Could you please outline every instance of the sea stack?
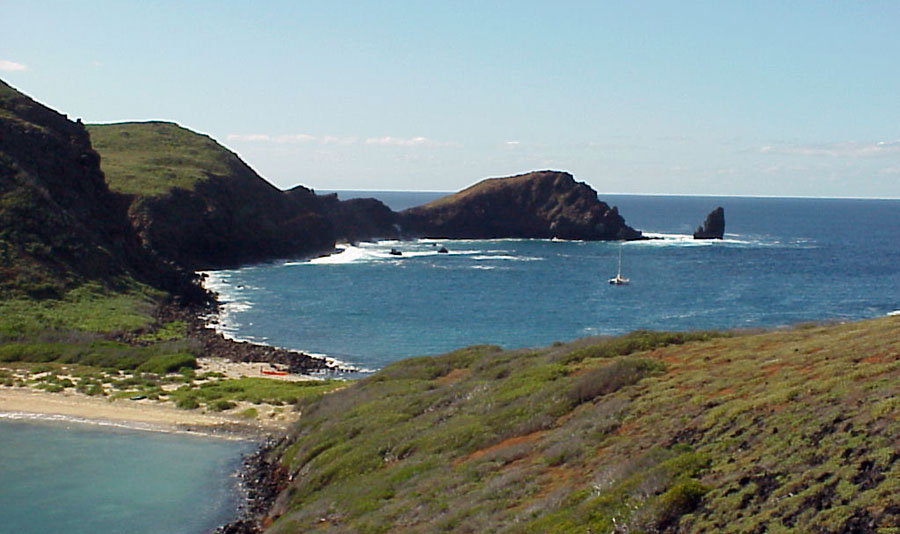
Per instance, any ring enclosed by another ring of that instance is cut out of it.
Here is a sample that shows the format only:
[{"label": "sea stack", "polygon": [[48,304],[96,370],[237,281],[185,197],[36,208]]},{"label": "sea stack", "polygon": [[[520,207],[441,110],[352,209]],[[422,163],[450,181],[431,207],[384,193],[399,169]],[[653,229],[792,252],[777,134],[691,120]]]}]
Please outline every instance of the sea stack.
[{"label": "sea stack", "polygon": [[724,208],[718,207],[708,214],[702,225],[697,228],[693,235],[693,239],[722,239],[724,235],[725,225]]}]

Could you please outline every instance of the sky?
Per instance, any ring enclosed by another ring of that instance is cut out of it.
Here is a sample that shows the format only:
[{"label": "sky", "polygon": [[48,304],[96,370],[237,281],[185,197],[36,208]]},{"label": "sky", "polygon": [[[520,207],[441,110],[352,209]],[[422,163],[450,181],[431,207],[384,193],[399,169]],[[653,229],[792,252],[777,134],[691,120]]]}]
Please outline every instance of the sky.
[{"label": "sky", "polygon": [[173,2],[0,0],[0,78],[31,97],[85,123],[165,119],[210,136],[237,153],[256,171],[281,189],[301,184],[321,190],[458,190],[482,179],[544,169],[566,170],[602,193],[900,198],[900,1],[577,2],[573,1],[270,1],[230,0]]}]

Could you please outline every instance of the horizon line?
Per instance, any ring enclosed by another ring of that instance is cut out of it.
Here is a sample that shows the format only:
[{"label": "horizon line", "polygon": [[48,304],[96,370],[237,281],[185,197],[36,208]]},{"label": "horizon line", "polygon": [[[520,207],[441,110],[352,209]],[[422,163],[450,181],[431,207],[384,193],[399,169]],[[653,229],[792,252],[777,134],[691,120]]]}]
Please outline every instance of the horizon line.
[{"label": "horizon line", "polygon": [[[705,193],[701,194],[687,193],[634,193],[612,192],[598,192],[598,196],[604,195],[637,196],[680,197],[707,197],[730,198],[789,199],[830,200],[900,200],[900,197],[867,197],[837,196],[767,195],[727,194],[713,194]],[[345,189],[319,188],[309,187],[314,191],[326,191],[338,193],[342,192],[391,193],[435,193],[454,194],[462,190],[451,191],[445,190],[412,190],[390,189]]]}]

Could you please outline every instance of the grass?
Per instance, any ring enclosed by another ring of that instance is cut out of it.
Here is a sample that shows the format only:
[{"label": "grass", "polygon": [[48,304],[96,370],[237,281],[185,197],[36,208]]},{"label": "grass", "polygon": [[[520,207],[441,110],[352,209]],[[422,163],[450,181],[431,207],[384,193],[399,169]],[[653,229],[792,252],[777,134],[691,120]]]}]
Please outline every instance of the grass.
[{"label": "grass", "polygon": [[68,331],[102,333],[121,331],[131,331],[152,326],[154,320],[150,314],[163,293],[136,283],[124,292],[111,291],[95,283],[88,283],[69,291],[61,299],[35,299],[21,298],[0,300],[0,340],[33,337],[44,334],[49,331]]},{"label": "grass", "polygon": [[900,526],[900,512],[895,498],[900,486],[900,402],[900,322],[895,317],[846,325],[814,326],[775,332],[733,335],[638,332],[621,338],[584,340],[531,351],[502,351],[494,347],[475,347],[432,358],[418,358],[397,363],[341,391],[299,402],[303,415],[281,450],[282,463],[293,479],[273,513],[273,532],[490,532],[519,533],[650,532],[846,532],[869,523],[888,533]]},{"label": "grass", "polygon": [[232,380],[217,380],[198,384],[190,383],[170,393],[171,397],[179,407],[193,407],[206,406],[212,410],[219,411],[235,408],[237,401],[249,402],[255,404],[269,404],[273,405],[296,404],[304,399],[316,397],[344,386],[344,381],[282,381],[263,378],[245,377]]},{"label": "grass", "polygon": [[111,190],[123,193],[151,197],[165,194],[174,188],[193,190],[197,183],[207,179],[210,174],[226,175],[238,160],[234,154],[224,149],[208,136],[193,132],[172,123],[154,121],[111,124],[93,124],[87,126],[94,147],[101,155],[101,167]]}]

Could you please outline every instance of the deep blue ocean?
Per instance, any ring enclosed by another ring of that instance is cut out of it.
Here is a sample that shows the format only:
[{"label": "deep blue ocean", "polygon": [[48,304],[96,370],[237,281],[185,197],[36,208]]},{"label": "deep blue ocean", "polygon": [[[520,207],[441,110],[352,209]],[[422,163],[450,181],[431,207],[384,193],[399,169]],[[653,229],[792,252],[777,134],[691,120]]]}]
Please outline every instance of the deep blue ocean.
[{"label": "deep blue ocean", "polygon": [[[439,353],[474,344],[495,344],[507,348],[536,347],[586,336],[624,333],[638,329],[686,330],[774,327],[810,321],[839,321],[878,317],[900,308],[900,200],[862,200],[600,195],[603,200],[618,207],[626,222],[654,240],[624,243],[529,240],[445,240],[391,241],[344,246],[342,253],[314,260],[297,259],[210,273],[208,283],[225,303],[219,326],[231,336],[324,355],[366,370],[374,370],[400,358]],[[726,235],[723,241],[694,241],[689,235],[717,205],[725,208]],[[397,210],[440,197],[441,193],[339,192],[339,197],[375,196]],[[610,286],[606,280],[615,274],[621,248],[623,275],[632,280],[628,286]],[[403,256],[388,254],[395,247]],[[438,254],[440,245],[450,253]]]}]

